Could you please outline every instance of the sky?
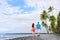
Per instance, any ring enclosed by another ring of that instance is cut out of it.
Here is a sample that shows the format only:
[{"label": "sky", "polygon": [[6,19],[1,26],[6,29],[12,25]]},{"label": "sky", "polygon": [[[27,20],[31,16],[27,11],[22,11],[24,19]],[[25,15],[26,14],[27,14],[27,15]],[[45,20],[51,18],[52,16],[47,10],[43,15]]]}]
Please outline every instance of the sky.
[{"label": "sky", "polygon": [[[50,7],[48,6],[53,6],[55,10],[53,11],[55,16],[56,16],[56,15],[60,9],[60,5],[58,4],[60,4],[60,0],[0,0],[0,33],[31,33],[31,27],[32,23],[35,23],[36,26],[37,22],[40,22],[41,25],[40,15],[43,10],[46,10]],[[42,26],[41,27],[41,33],[46,33],[46,29]]]}]

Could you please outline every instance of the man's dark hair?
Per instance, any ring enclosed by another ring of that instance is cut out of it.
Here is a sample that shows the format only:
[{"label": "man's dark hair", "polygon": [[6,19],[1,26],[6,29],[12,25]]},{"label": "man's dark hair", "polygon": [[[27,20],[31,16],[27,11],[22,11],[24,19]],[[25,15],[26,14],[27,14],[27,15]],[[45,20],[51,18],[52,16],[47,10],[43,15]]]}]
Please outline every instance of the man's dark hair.
[{"label": "man's dark hair", "polygon": [[38,23],[39,25],[39,22]]}]

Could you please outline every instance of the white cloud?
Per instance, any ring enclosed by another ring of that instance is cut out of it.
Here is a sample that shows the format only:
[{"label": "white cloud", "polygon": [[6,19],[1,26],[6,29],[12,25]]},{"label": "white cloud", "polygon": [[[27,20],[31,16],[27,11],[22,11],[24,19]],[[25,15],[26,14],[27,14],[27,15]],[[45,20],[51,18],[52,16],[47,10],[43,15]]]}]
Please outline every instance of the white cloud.
[{"label": "white cloud", "polygon": [[[8,31],[7,30],[9,31],[7,32],[11,32],[11,31],[16,29],[17,25],[16,27],[16,24],[11,17],[12,16],[8,16],[7,14],[10,14],[19,13],[23,10],[19,10],[19,7],[12,7],[5,1],[7,0],[0,0],[0,5],[1,3],[0,8],[0,27],[3,27],[1,28],[0,28],[0,32]],[[8,29],[9,29],[10,30],[8,30]],[[5,15],[5,14],[6,14],[6,15]]]},{"label": "white cloud", "polygon": [[36,7],[36,9],[42,9],[40,8],[45,9],[46,9],[50,6],[54,6],[53,7],[58,9],[59,10],[58,8],[60,8],[59,3],[60,5],[60,1],[56,0],[25,0],[26,4],[30,7]]},{"label": "white cloud", "polygon": [[1,28],[0,26],[0,32],[4,32],[9,30],[6,28]]},{"label": "white cloud", "polygon": [[0,12],[1,13],[12,14],[19,13],[23,10],[19,10],[19,7],[12,7],[7,3],[0,3],[3,5],[0,5],[0,9],[1,7]]},{"label": "white cloud", "polygon": [[[16,21],[12,22],[13,24],[16,23],[16,25],[14,27],[16,27],[16,29],[20,29],[20,30],[23,30],[24,29],[24,31],[20,31],[20,32],[28,32],[28,33],[31,32],[31,25],[32,25],[32,23],[35,23],[36,24],[39,21],[41,23],[41,20],[39,18],[40,18],[40,13],[39,10],[34,11],[31,14],[20,14],[20,15],[13,15],[10,17]],[[27,29],[28,31],[26,31]],[[16,26],[17,26],[17,27]]]}]

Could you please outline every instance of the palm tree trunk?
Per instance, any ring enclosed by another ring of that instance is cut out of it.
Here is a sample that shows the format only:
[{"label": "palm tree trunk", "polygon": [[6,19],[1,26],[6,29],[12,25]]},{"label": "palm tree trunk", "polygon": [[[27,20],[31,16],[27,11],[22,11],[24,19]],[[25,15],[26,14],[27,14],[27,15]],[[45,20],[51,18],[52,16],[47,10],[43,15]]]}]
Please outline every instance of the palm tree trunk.
[{"label": "palm tree trunk", "polygon": [[[46,28],[47,33],[49,33],[48,27],[49,29],[48,24]],[[48,21],[47,20],[47,19],[46,20],[45,19],[46,25]]]},{"label": "palm tree trunk", "polygon": [[49,30],[46,28],[47,33],[49,34]]}]

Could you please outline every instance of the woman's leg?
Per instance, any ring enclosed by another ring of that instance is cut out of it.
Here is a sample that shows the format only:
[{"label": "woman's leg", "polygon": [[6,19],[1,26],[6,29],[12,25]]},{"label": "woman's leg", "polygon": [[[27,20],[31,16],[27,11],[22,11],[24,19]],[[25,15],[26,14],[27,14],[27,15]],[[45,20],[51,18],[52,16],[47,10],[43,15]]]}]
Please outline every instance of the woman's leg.
[{"label": "woman's leg", "polygon": [[32,32],[32,36],[34,36],[34,32]]}]

